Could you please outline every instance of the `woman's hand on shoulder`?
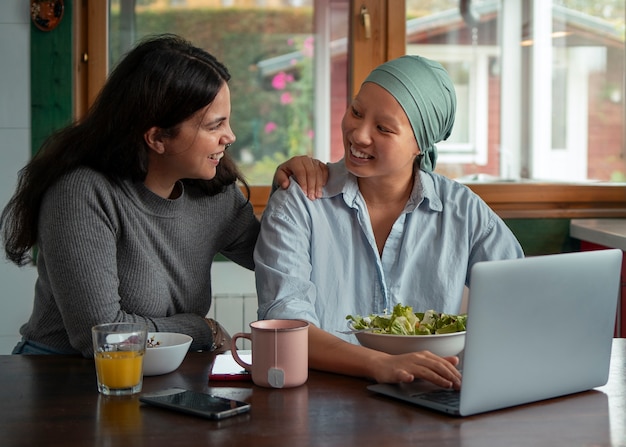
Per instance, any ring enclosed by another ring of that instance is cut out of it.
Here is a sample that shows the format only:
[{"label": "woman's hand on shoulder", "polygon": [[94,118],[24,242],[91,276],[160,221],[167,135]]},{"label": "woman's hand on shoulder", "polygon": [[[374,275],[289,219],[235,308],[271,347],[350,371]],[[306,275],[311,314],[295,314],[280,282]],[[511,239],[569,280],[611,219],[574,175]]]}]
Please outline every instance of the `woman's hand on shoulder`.
[{"label": "woman's hand on shoulder", "polygon": [[290,176],[294,177],[309,199],[314,200],[322,196],[322,188],[327,183],[328,177],[328,168],[326,164],[316,159],[306,156],[295,156],[279,165],[274,175],[273,184],[285,190],[290,185]]},{"label": "woman's hand on shoulder", "polygon": [[390,383],[411,382],[416,379],[422,379],[444,388],[449,388],[460,389],[461,383],[461,374],[456,367],[459,362],[458,357],[440,357],[427,351],[422,351],[398,355],[380,356],[375,360],[371,366],[372,370],[372,378],[379,383]]}]

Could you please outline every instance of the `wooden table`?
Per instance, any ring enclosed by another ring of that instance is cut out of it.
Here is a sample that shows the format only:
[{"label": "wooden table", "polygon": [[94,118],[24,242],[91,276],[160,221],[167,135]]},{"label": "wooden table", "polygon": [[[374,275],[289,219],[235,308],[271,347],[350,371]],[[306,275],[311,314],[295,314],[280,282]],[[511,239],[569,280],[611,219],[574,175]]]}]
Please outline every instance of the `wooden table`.
[{"label": "wooden table", "polygon": [[307,384],[297,388],[281,390],[264,389],[247,382],[206,383],[212,357],[206,353],[190,353],[177,371],[167,375],[144,379],[144,392],[175,386],[251,401],[251,413],[219,421],[212,421],[140,405],[137,398],[107,398],[97,393],[93,360],[59,356],[0,356],[0,445],[5,446],[226,446],[230,447],[297,446],[411,446],[415,445],[446,446],[626,446],[626,339],[615,339],[609,383],[605,386],[588,392],[466,418],[451,417],[373,394],[366,389],[368,381],[312,371]]}]

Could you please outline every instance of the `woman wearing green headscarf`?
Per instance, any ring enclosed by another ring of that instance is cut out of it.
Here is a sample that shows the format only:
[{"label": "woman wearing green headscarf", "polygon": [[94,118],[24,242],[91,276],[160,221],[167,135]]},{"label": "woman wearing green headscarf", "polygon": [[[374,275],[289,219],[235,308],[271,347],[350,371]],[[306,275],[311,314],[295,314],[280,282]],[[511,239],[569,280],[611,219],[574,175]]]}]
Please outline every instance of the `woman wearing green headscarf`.
[{"label": "woman wearing green headscarf", "polygon": [[456,109],[455,91],[448,74],[439,63],[417,56],[404,56],[381,65],[370,73],[344,115],[342,126],[345,153],[342,161],[329,165],[329,179],[319,200],[311,201],[297,188],[277,191],[271,198],[262,220],[261,232],[255,250],[255,259],[260,318],[304,319],[311,323],[309,334],[309,364],[311,368],[371,378],[379,382],[408,382],[421,377],[445,388],[460,387],[457,357],[441,358],[426,351],[392,356],[360,346],[353,335],[340,334],[346,327],[346,316],[380,314],[397,304],[410,305],[416,313],[431,310],[453,314],[460,313],[464,286],[469,286],[469,273],[475,262],[523,257],[523,252],[517,240],[501,219],[475,194],[465,186],[433,172],[437,157],[435,144],[449,136],[453,126]]}]

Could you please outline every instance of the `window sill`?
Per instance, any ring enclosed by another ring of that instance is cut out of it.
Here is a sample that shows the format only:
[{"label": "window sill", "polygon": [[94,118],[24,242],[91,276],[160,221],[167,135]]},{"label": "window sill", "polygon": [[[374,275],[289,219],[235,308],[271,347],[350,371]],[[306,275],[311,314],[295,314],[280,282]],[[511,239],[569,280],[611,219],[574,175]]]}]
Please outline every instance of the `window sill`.
[{"label": "window sill", "polygon": [[[626,184],[581,184],[547,183],[496,183],[471,183],[465,184],[476,193],[502,218],[553,218],[626,217]],[[250,200],[258,217],[261,215],[266,206],[270,191],[270,186],[253,186],[251,190]]]},{"label": "window sill", "polygon": [[595,217],[626,217],[626,185],[622,184],[609,185],[605,184],[534,183],[502,183],[466,184],[476,193],[495,211],[503,218],[572,218]]}]

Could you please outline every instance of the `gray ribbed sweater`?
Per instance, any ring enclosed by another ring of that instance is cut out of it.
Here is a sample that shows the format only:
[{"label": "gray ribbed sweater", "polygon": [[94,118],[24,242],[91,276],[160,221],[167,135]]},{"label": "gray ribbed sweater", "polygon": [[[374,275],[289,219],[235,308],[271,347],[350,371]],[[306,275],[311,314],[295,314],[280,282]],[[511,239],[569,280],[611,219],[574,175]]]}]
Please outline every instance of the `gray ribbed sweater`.
[{"label": "gray ribbed sweater", "polygon": [[140,183],[115,184],[93,170],[81,168],[58,181],[46,194],[40,211],[38,250],[38,271],[32,316],[20,331],[25,338],[68,353],[80,353],[87,357],[92,356],[91,327],[96,323],[119,321],[146,321],[150,331],[184,332],[195,338],[191,349],[205,349],[212,344],[212,337],[204,318],[211,306],[211,266],[214,256],[218,253],[249,269],[253,268],[253,250],[260,226],[251,207],[236,185],[229,186],[226,192],[210,197],[187,185],[179,199],[168,200],[155,195]]}]

